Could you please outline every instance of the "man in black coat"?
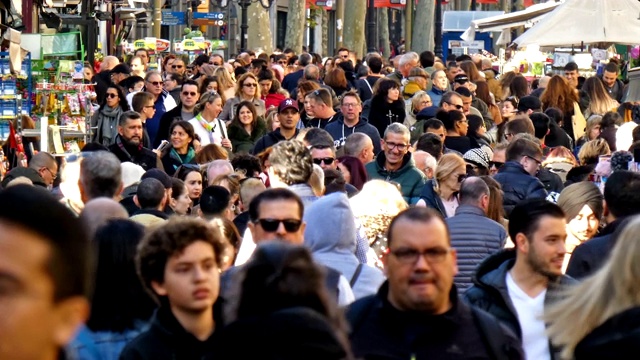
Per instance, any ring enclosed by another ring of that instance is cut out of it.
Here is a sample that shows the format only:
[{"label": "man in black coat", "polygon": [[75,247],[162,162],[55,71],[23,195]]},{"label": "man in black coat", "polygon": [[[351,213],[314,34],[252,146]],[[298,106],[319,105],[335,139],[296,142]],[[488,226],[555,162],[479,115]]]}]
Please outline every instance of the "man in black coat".
[{"label": "man in black coat", "polygon": [[350,339],[355,358],[374,359],[433,359],[448,358],[471,359],[523,359],[522,348],[514,334],[498,322],[496,318],[459,300],[453,278],[457,270],[455,249],[451,248],[448,231],[444,222],[436,212],[430,209],[417,207],[409,209],[399,214],[390,224],[388,240],[389,253],[384,258],[388,281],[384,283],[377,294],[360,299],[351,305],[346,314],[351,328]]},{"label": "man in black coat", "polygon": [[629,217],[640,213],[640,174],[628,171],[616,171],[606,180],[604,194],[605,206],[604,214],[608,225],[595,237],[576,247],[572,254],[566,273],[574,278],[583,278],[598,270],[608,257],[616,242],[618,234]]},{"label": "man in black coat", "polygon": [[143,133],[142,121],[139,114],[134,111],[127,111],[121,115],[118,125],[118,135],[116,136],[115,143],[109,146],[109,151],[113,153],[122,162],[131,162],[140,166],[145,170],[156,168],[162,169],[162,164],[157,155],[151,150],[144,147],[142,143]]}]

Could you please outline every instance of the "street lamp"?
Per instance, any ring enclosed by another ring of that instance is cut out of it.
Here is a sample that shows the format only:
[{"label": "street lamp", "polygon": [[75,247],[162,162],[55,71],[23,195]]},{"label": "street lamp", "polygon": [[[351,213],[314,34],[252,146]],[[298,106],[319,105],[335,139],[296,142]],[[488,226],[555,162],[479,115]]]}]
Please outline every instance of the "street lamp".
[{"label": "street lamp", "polygon": [[247,39],[248,19],[247,10],[250,5],[255,2],[259,3],[264,9],[268,10],[272,5],[275,0],[239,0],[239,4],[242,10],[241,21],[241,52],[245,52],[247,47]]},{"label": "street lamp", "polygon": [[376,31],[376,17],[375,0],[368,0],[366,18],[367,16],[367,30],[368,36],[367,40],[368,46],[368,52],[377,52],[377,40],[378,42]]},{"label": "street lamp", "polygon": [[440,58],[444,61],[443,57],[442,34],[442,0],[436,0],[435,19],[435,45],[434,49],[435,55]]}]

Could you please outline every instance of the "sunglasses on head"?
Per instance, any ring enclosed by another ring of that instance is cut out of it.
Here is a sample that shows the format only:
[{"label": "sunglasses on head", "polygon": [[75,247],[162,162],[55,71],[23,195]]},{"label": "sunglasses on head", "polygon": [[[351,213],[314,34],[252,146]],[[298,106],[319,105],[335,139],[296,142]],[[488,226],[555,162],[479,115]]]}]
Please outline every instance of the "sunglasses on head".
[{"label": "sunglasses on head", "polygon": [[289,232],[293,232],[298,231],[302,223],[302,220],[292,219],[259,219],[253,223],[259,223],[263,230],[267,232],[276,232],[281,222],[283,224],[286,231]]},{"label": "sunglasses on head", "polygon": [[334,161],[335,159],[331,157],[328,157],[324,158],[317,158],[313,159],[313,162],[318,165],[320,165],[324,162],[325,165],[331,165]]}]

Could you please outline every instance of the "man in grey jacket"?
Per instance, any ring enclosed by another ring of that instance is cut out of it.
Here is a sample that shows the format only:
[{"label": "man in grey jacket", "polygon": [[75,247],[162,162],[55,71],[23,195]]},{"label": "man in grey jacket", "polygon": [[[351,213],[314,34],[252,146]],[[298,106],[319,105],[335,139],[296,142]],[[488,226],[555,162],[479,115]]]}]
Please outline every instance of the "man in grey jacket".
[{"label": "man in grey jacket", "polygon": [[459,196],[459,206],[456,210],[455,216],[445,219],[450,233],[452,246],[457,252],[457,263],[459,271],[453,280],[461,294],[473,285],[472,277],[477,266],[486,258],[503,248],[507,237],[505,228],[497,222],[486,217],[486,212],[489,206],[489,189],[485,182],[479,177],[472,177],[465,180],[461,185]]}]

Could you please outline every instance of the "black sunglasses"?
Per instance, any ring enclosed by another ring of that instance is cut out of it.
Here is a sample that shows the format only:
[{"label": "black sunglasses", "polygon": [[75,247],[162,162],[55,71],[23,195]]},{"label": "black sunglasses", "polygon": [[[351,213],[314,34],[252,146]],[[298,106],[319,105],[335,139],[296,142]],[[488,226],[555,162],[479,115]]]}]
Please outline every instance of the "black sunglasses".
[{"label": "black sunglasses", "polygon": [[151,84],[155,86],[159,86],[163,85],[163,82],[161,81],[147,81]]},{"label": "black sunglasses", "polygon": [[286,231],[289,232],[293,232],[298,231],[302,223],[302,220],[292,219],[259,219],[253,223],[259,223],[262,228],[267,232],[276,232],[281,222],[283,224]]},{"label": "black sunglasses", "polygon": [[183,68],[183,65],[172,65],[172,68],[175,69],[179,68]]},{"label": "black sunglasses", "polygon": [[108,93],[106,95],[107,98],[114,98],[118,97],[118,94]]},{"label": "black sunglasses", "polygon": [[331,165],[334,161],[335,159],[331,157],[328,157],[324,158],[317,158],[313,159],[314,164],[321,165],[321,164],[323,161],[325,165]]},{"label": "black sunglasses", "polygon": [[489,161],[489,168],[495,167],[496,169],[500,169],[504,164],[504,162]]},{"label": "black sunglasses", "polygon": [[455,107],[455,108],[459,110],[463,109],[463,105],[459,105],[453,104],[446,102],[444,103],[448,103],[446,104],[451,105]]},{"label": "black sunglasses", "polygon": [[190,96],[194,97],[198,94],[196,92],[192,92],[184,91],[183,90],[182,95],[186,96]]}]

